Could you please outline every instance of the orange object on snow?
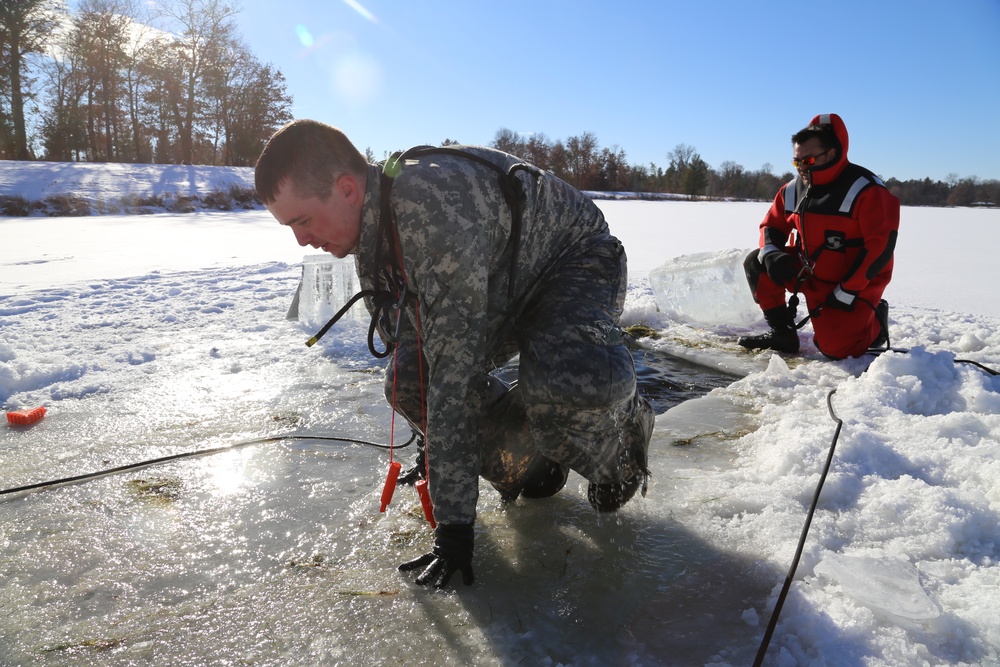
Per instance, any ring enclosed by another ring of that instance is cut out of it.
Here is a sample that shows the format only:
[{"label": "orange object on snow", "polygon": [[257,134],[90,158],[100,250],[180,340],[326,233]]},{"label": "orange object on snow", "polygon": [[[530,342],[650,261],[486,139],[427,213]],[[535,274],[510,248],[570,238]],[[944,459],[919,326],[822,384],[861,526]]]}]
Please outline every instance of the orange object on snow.
[{"label": "orange object on snow", "polygon": [[9,424],[22,425],[30,425],[42,419],[46,413],[46,407],[38,407],[31,409],[19,410],[7,412],[7,420]]}]

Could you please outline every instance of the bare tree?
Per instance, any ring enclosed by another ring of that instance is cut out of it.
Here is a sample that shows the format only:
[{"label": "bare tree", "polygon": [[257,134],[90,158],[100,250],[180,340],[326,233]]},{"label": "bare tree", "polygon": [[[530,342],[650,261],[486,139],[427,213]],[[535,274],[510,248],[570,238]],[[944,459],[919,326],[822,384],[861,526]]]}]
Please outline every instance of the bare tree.
[{"label": "bare tree", "polygon": [[203,99],[199,96],[211,67],[218,61],[225,44],[231,41],[235,30],[233,19],[238,10],[234,4],[225,0],[172,0],[167,4],[165,15],[176,38],[174,46],[174,56],[163,71],[169,104],[178,136],[181,162],[189,164],[194,160],[195,129],[203,114]]},{"label": "bare tree", "polygon": [[507,128],[502,128],[495,133],[491,146],[497,149],[513,155],[520,155],[524,144],[522,137],[516,132]]},{"label": "bare tree", "polygon": [[125,148],[119,145],[127,142],[123,136],[130,128],[125,119],[125,88],[122,73],[126,59],[126,50],[131,40],[132,18],[126,14],[124,4],[115,0],[83,0],[73,19],[76,37],[75,49],[83,58],[86,87],[85,108],[91,160],[115,161]]},{"label": "bare tree", "polygon": [[122,77],[127,109],[127,119],[130,127],[131,145],[129,152],[129,160],[137,162],[148,162],[152,160],[148,105],[144,103],[146,98],[158,84],[153,75],[156,70],[154,63],[157,50],[163,50],[168,42],[167,35],[152,27],[150,17],[140,11],[134,0],[118,0],[125,14],[131,18],[129,39],[125,45],[123,54]]},{"label": "bare tree", "polygon": [[[283,75],[270,65],[261,65],[255,56],[241,43],[234,40],[225,45],[206,77],[206,90],[210,103],[206,119],[206,125],[210,122],[213,128],[213,163],[248,166],[253,164],[267,139],[276,129],[291,119],[291,98],[287,95]],[[220,140],[222,156],[219,160]]]},{"label": "bare tree", "polygon": [[551,147],[547,138],[544,133],[535,133],[530,136],[522,149],[522,151],[519,155],[540,168],[548,170],[551,169]]},{"label": "bare tree", "polygon": [[79,108],[85,89],[83,57],[74,46],[75,32],[53,34],[52,57],[43,65],[43,69],[48,110],[42,121],[42,140],[45,160],[68,161],[78,158],[88,151],[85,116]]}]

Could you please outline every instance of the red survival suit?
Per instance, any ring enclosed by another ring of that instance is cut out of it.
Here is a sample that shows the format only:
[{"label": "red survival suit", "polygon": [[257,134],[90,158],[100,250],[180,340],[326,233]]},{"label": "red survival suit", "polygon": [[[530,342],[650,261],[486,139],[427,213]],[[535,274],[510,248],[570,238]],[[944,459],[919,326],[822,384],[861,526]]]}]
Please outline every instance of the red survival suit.
[{"label": "red survival suit", "polygon": [[[773,246],[783,248],[812,269],[799,274],[806,277],[797,288],[804,295],[811,316],[816,347],[825,355],[837,359],[863,354],[881,332],[875,309],[892,275],[894,250],[900,218],[900,202],[872,172],[848,161],[849,138],[845,124],[836,113],[815,116],[810,125],[832,124],[840,145],[836,160],[813,170],[810,185],[799,176],[781,189],[760,226],[760,247]],[[753,289],[754,297],[763,310],[785,305],[785,291],[795,291],[797,280],[778,286],[766,273],[762,273]],[[840,301],[851,304],[850,311],[822,306],[833,292]]]}]

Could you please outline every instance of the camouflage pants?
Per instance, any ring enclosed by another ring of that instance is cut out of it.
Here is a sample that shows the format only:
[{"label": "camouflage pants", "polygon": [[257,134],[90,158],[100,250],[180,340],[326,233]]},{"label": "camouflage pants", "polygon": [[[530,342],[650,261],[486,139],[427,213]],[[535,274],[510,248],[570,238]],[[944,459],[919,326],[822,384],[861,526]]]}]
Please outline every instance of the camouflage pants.
[{"label": "camouflage pants", "polygon": [[[620,458],[627,421],[638,418],[636,377],[633,361],[618,326],[624,303],[627,271],[624,249],[616,238],[608,237],[578,256],[564,259],[548,273],[521,309],[508,318],[498,349],[490,350],[492,367],[519,353],[517,382],[512,388],[485,367],[482,371],[487,387],[486,413],[483,418],[481,475],[502,492],[516,492],[528,467],[541,456],[572,469],[595,484],[622,482]],[[399,343],[395,360],[386,366],[385,396],[418,431],[422,420],[420,377],[427,377],[426,362],[421,375],[416,334],[410,328]],[[433,443],[429,444],[428,456],[434,457]]]}]

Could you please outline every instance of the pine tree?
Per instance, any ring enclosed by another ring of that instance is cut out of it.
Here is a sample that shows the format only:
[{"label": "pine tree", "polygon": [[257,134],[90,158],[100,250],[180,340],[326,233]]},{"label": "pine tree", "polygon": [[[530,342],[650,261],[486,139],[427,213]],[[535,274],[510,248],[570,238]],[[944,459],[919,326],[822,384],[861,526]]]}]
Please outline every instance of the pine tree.
[{"label": "pine tree", "polygon": [[0,5],[0,77],[3,81],[2,88],[9,93],[10,107],[6,120],[12,131],[9,147],[0,146],[0,150],[9,150],[13,159],[26,160],[30,158],[25,117],[25,100],[32,95],[26,73],[28,55],[44,51],[46,41],[56,26],[58,16],[66,11],[60,0],[4,0]]}]

